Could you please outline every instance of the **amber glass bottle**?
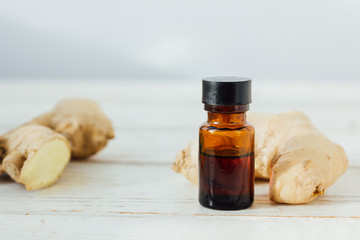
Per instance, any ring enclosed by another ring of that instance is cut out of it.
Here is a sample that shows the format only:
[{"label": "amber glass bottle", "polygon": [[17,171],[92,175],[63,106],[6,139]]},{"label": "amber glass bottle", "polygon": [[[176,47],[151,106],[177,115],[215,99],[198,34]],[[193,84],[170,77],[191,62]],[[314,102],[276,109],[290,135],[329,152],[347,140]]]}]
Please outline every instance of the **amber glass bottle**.
[{"label": "amber glass bottle", "polygon": [[247,208],[252,205],[254,198],[254,129],[252,125],[246,121],[246,112],[249,108],[249,104],[251,101],[251,80],[247,78],[233,77],[213,77],[203,79],[203,94],[202,101],[205,105],[205,110],[208,111],[208,120],[200,128],[199,137],[200,135],[199,162],[199,201],[202,206],[215,209],[228,210],[235,210]]}]

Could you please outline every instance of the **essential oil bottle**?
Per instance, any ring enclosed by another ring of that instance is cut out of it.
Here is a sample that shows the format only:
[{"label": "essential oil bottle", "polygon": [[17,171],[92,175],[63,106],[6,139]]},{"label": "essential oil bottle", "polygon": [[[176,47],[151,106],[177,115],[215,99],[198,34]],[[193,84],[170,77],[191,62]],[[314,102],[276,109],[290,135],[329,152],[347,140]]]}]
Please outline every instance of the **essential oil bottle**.
[{"label": "essential oil bottle", "polygon": [[208,117],[207,122],[200,127],[199,136],[200,145],[199,152],[199,201],[201,205],[208,208],[224,210],[235,210],[244,209],[250,207],[254,200],[254,127],[246,121],[246,113],[249,109],[249,103],[251,103],[251,79],[239,77],[209,77],[202,80],[202,101],[205,105],[205,109],[208,113]]}]

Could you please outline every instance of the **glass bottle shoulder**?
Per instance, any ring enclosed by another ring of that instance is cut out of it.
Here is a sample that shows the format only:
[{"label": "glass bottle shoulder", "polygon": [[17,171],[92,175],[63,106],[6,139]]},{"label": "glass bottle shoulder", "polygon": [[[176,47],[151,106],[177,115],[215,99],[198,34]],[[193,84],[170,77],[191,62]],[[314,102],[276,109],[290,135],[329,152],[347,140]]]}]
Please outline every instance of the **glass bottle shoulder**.
[{"label": "glass bottle shoulder", "polygon": [[201,153],[217,156],[240,156],[249,154],[253,153],[254,149],[254,128],[251,123],[246,123],[242,125],[236,126],[214,126],[214,124],[205,123],[200,126],[199,136],[200,150]]},{"label": "glass bottle shoulder", "polygon": [[204,132],[208,132],[225,131],[245,131],[250,133],[254,133],[254,127],[251,123],[247,122],[246,123],[242,125],[234,124],[226,124],[228,125],[220,124],[212,124],[208,122],[206,122],[200,125],[200,133]]}]

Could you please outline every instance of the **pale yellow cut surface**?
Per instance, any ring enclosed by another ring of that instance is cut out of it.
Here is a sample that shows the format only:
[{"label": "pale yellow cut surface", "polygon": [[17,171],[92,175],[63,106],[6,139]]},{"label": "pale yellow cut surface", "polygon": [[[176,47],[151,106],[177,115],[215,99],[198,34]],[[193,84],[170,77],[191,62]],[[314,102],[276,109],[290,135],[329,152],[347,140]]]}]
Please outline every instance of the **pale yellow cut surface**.
[{"label": "pale yellow cut surface", "polygon": [[19,181],[24,184],[27,190],[34,190],[43,188],[52,184],[57,181],[70,159],[70,150],[67,144],[68,143],[61,139],[55,139],[48,142],[43,145],[26,160],[22,169]]}]

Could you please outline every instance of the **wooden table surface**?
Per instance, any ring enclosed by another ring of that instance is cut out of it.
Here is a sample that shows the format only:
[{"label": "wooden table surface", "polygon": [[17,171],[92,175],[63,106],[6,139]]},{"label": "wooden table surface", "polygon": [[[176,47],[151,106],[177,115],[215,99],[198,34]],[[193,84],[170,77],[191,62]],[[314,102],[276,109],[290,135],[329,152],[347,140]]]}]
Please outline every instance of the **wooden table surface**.
[{"label": "wooden table surface", "polygon": [[201,83],[192,81],[178,81],[156,82],[148,80],[136,81],[61,81],[1,80],[0,106],[1,112],[0,129],[3,133],[50,109],[61,99],[72,97],[84,97],[97,100],[113,122],[117,135],[103,151],[87,160],[72,160],[60,180],[54,185],[46,189],[29,192],[22,186],[13,182],[7,177],[0,177],[0,239],[121,239],[234,239],[259,238],[264,239],[356,239],[360,231],[360,112],[360,84],[354,82],[341,84],[331,83],[290,82],[286,83],[253,82],[253,103],[251,109],[258,112],[281,112],[295,109],[303,111],[310,117],[315,125],[334,141],[343,145],[349,158],[349,169],[324,195],[310,203],[302,205],[277,204],[268,200],[266,181],[256,181],[254,207],[239,211],[216,211],[201,207],[197,200],[197,187],[170,169],[176,153],[189,141],[197,135],[198,126],[207,118],[200,101],[201,95]]}]

